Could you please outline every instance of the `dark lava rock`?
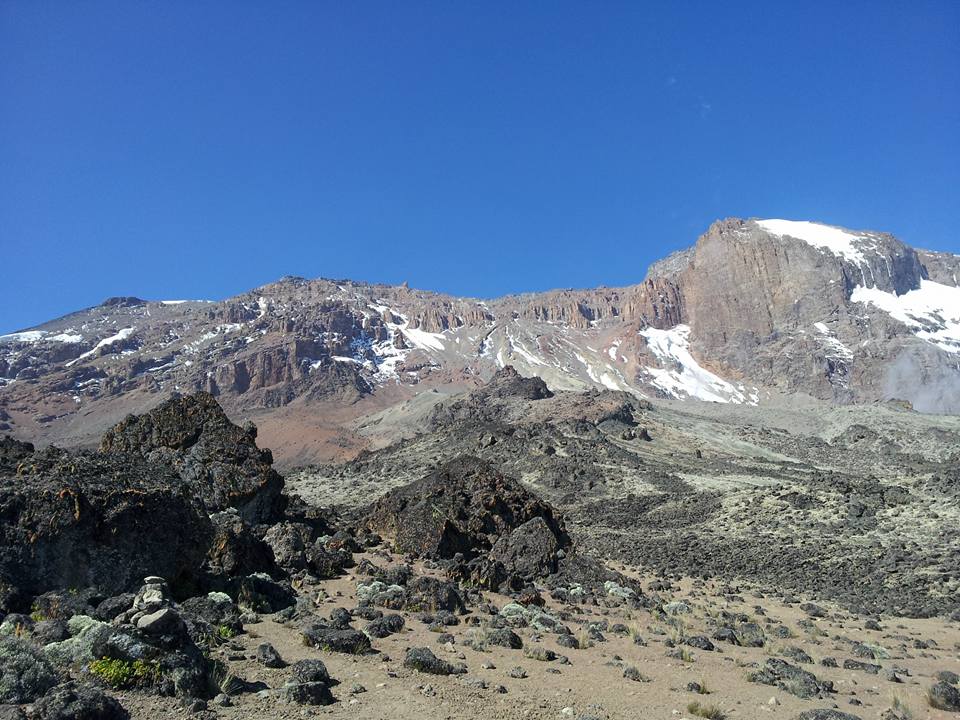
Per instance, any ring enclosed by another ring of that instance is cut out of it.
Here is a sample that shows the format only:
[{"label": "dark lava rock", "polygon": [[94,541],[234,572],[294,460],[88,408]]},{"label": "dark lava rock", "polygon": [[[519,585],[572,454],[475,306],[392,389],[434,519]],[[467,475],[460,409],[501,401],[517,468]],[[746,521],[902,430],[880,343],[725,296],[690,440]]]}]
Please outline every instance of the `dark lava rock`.
[{"label": "dark lava rock", "polygon": [[42,647],[53,642],[59,642],[69,637],[69,633],[67,621],[63,620],[43,620],[35,624],[30,638],[38,645]]},{"label": "dark lava rock", "polygon": [[370,640],[364,633],[350,628],[344,629],[330,628],[325,623],[315,622],[305,627],[302,632],[303,644],[326,651],[354,654],[362,654],[367,652],[371,649]]},{"label": "dark lava rock", "polygon": [[19,463],[33,454],[35,449],[32,443],[19,441],[6,434],[0,441],[0,474],[16,473]]},{"label": "dark lava rock", "polygon": [[797,662],[807,664],[811,664],[814,662],[812,657],[805,651],[801,648],[794,646],[789,646],[783,649],[782,654],[783,655]]},{"label": "dark lava rock", "polygon": [[57,686],[50,691],[34,705],[31,717],[35,720],[127,720],[130,716],[116,699],[103,693],[99,688],[68,682]]},{"label": "dark lava rock", "polygon": [[937,672],[935,676],[938,681],[953,685],[957,685],[960,680],[960,675],[954,672],[946,670],[942,670]]},{"label": "dark lava rock", "polygon": [[271,668],[282,668],[286,665],[279,653],[270,643],[262,643],[257,647],[256,654],[256,658],[257,662],[266,667]]},{"label": "dark lava rock", "polygon": [[716,649],[714,645],[706,636],[693,636],[688,638],[684,641],[686,645],[706,651],[712,651]]},{"label": "dark lava rock", "polygon": [[98,604],[105,598],[97,589],[89,588],[82,590],[52,590],[34,598],[31,604],[31,613],[44,619],[51,620],[68,620],[75,615],[90,615]]},{"label": "dark lava rock", "polygon": [[243,631],[240,608],[227,596],[214,593],[208,595],[191,598],[181,603],[179,610],[187,626],[191,636],[198,644],[203,642],[205,638],[222,634],[225,629],[231,634],[237,634]]},{"label": "dark lava rock", "polygon": [[180,478],[171,468],[128,454],[67,453],[50,447],[21,462],[19,474],[0,477],[0,583],[14,579],[22,594],[37,595],[52,589],[98,586],[109,594],[134,588],[145,575],[160,574],[183,596],[200,581],[200,572],[214,531],[202,504],[188,493]]},{"label": "dark lava rock", "polygon": [[328,620],[329,627],[340,629],[349,628],[352,620],[351,613],[345,608],[339,607],[333,609],[330,614]]},{"label": "dark lava rock", "polygon": [[210,516],[214,529],[214,534],[208,554],[208,568],[212,573],[229,577],[259,573],[266,573],[272,576],[279,576],[281,572],[274,560],[274,556],[270,546],[258,537],[254,533],[237,512],[232,510],[216,513]]},{"label": "dark lava rock", "polygon": [[800,698],[824,697],[829,693],[834,692],[832,681],[821,681],[813,674],[779,659],[768,659],[762,670],[750,674],[749,681],[775,686]]},{"label": "dark lava rock", "polygon": [[366,630],[368,635],[377,638],[383,638],[401,631],[404,626],[404,620],[402,616],[395,614],[388,614],[369,623]]},{"label": "dark lava rock", "polygon": [[57,683],[57,677],[49,662],[32,644],[15,637],[0,637],[0,703],[22,704],[32,702],[41,697]]},{"label": "dark lava rock", "polygon": [[797,720],[862,720],[859,716],[854,715],[834,709],[814,709],[802,712],[797,716]]},{"label": "dark lava rock", "polygon": [[869,673],[870,674],[877,674],[882,666],[874,664],[850,659],[843,660],[843,668],[849,670],[857,670]]},{"label": "dark lava rock", "polygon": [[456,583],[444,581],[428,576],[420,576],[408,582],[403,608],[412,612],[434,612],[445,611],[451,613],[466,613],[466,604]]},{"label": "dark lava rock", "polygon": [[273,580],[270,576],[262,573],[256,573],[245,577],[233,579],[230,585],[230,594],[236,597],[237,604],[257,612],[268,613],[277,612],[295,604],[296,596],[289,584]]},{"label": "dark lava rock", "polygon": [[496,629],[488,631],[486,638],[487,644],[513,649],[521,649],[523,646],[523,642],[519,635],[506,628]]},{"label": "dark lava rock", "polygon": [[289,683],[284,686],[282,690],[283,697],[286,702],[313,705],[329,705],[335,702],[329,687],[325,682],[308,682],[306,683]]},{"label": "dark lava rock", "polygon": [[508,576],[519,581],[518,586],[556,572],[558,560],[557,552],[562,548],[556,534],[542,517],[535,517],[518,527],[508,534],[500,537],[493,546],[489,554],[490,559],[503,565]]},{"label": "dark lava rock", "polygon": [[325,665],[321,660],[315,659],[306,659],[294,663],[291,667],[291,675],[294,681],[299,683],[320,682],[330,683],[331,679],[328,671]]},{"label": "dark lava rock", "polygon": [[960,712],[960,691],[956,687],[945,682],[940,681],[934,684],[928,692],[927,697],[930,705],[935,708],[952,712]]},{"label": "dark lava rock", "polygon": [[826,617],[827,611],[821,606],[811,603],[804,603],[800,605],[800,609],[804,611],[809,617],[820,618]]},{"label": "dark lava rock", "polygon": [[107,598],[98,604],[93,615],[98,620],[108,622],[131,608],[135,597],[134,593],[124,593],[111,597]]},{"label": "dark lava rock", "polygon": [[474,393],[476,397],[497,398],[514,397],[529,400],[538,400],[553,397],[553,394],[542,379],[538,377],[522,377],[512,365],[507,365],[498,371],[485,386]]},{"label": "dark lava rock", "polygon": [[404,666],[418,671],[424,673],[439,675],[448,675],[458,673],[460,669],[447,662],[439,659],[428,648],[422,647],[416,647],[408,649],[403,664]]},{"label": "dark lava rock", "polygon": [[251,424],[245,429],[232,423],[212,395],[202,392],[191,395],[173,397],[145,415],[129,416],[107,432],[101,441],[100,450],[105,453],[135,453],[153,462],[173,466],[210,513],[233,507],[238,509],[245,520],[253,525],[279,520],[284,509],[283,479],[272,467],[272,456],[269,450],[260,450],[255,443],[256,429]]},{"label": "dark lava rock", "polygon": [[460,455],[424,478],[389,492],[376,502],[363,521],[368,528],[393,541],[397,551],[420,557],[452,558],[459,552],[467,559],[488,553],[497,540],[534,518],[541,518],[554,536],[559,547],[567,547],[570,542],[561,520],[555,516],[553,508],[514,481],[505,477],[487,463],[475,457]]}]

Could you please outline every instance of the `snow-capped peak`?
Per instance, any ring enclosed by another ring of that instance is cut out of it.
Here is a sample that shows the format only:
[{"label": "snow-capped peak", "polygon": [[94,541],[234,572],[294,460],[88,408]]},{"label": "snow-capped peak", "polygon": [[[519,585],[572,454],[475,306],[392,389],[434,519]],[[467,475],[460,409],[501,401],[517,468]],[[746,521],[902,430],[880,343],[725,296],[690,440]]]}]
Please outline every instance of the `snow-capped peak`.
[{"label": "snow-capped peak", "polygon": [[786,236],[801,240],[813,246],[830,252],[852,262],[859,264],[866,260],[863,252],[865,244],[868,248],[875,244],[869,236],[855,234],[836,227],[808,221],[795,221],[779,219],[756,220],[757,225],[770,234],[780,237]]}]

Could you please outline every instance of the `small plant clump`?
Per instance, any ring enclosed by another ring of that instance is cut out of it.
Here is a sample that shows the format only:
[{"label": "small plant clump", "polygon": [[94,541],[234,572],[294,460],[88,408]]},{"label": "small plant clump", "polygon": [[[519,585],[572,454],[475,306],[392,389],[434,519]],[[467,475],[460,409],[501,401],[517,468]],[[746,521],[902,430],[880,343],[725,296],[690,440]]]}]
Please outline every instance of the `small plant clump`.
[{"label": "small plant clump", "polygon": [[89,668],[90,673],[114,689],[122,689],[155,684],[160,676],[159,663],[149,663],[141,660],[130,661],[103,657],[90,663]]},{"label": "small plant clump", "polygon": [[226,625],[219,625],[217,632],[218,637],[222,639],[227,640],[231,639],[235,637],[237,633],[230,627]]},{"label": "small plant clump", "polygon": [[726,716],[724,712],[717,706],[713,705],[704,705],[697,701],[692,701],[687,706],[687,711],[693,715],[710,720],[725,720]]}]

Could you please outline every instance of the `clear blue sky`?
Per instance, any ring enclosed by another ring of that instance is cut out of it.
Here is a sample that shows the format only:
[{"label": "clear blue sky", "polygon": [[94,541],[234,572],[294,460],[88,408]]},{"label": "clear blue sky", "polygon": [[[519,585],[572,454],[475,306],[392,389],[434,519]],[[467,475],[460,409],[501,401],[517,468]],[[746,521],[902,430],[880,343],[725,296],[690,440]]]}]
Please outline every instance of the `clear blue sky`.
[{"label": "clear blue sky", "polygon": [[9,332],[124,293],[153,299],[222,298],[289,274],[382,281],[475,296],[557,287],[629,284],[641,280],[650,261],[693,242],[714,218],[732,216],[786,217],[892,231],[911,244],[960,253],[960,2],[942,2],[516,2],[258,2],[1,0],[0,19],[0,332]]}]

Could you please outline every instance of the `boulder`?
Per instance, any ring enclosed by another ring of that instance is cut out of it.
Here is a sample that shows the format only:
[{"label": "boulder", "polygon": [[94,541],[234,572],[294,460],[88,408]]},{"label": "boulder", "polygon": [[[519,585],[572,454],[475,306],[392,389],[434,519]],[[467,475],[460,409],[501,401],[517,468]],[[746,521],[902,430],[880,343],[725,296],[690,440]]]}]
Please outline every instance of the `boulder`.
[{"label": "boulder", "polygon": [[275,581],[268,575],[261,573],[255,573],[245,577],[233,579],[230,586],[232,595],[236,598],[237,604],[254,612],[269,613],[277,612],[295,604],[297,597],[288,583]]},{"label": "boulder", "polygon": [[106,453],[136,453],[153,462],[173,466],[210,513],[234,507],[250,525],[280,520],[284,508],[283,479],[272,467],[272,454],[257,447],[255,425],[242,428],[231,422],[212,395],[201,392],[191,395],[173,397],[148,413],[140,416],[130,415],[107,432],[101,440],[100,451]]},{"label": "boulder", "polygon": [[542,517],[538,516],[531,519],[497,540],[489,555],[490,560],[502,564],[510,578],[516,578],[517,589],[521,585],[557,571],[557,551],[562,549],[556,534]]},{"label": "boulder", "polygon": [[99,688],[75,683],[71,681],[57,686],[51,690],[33,706],[31,717],[34,720],[128,720],[129,714],[115,698],[105,694]]},{"label": "boulder", "polygon": [[757,672],[751,673],[749,677],[749,681],[775,686],[800,698],[825,697],[834,692],[832,681],[822,681],[811,673],[777,658],[767,660],[763,669]]},{"label": "boulder", "polygon": [[423,673],[439,675],[448,675],[458,673],[459,669],[451,664],[436,657],[432,651],[424,647],[415,647],[409,649],[406,654],[403,664],[406,667]]},{"label": "boulder", "polygon": [[321,660],[315,659],[306,659],[294,663],[291,667],[291,676],[293,680],[298,683],[321,682],[330,683],[331,679],[328,671],[325,665]]},{"label": "boulder", "polygon": [[213,514],[210,518],[214,528],[214,534],[208,553],[208,567],[211,573],[227,577],[264,573],[279,577],[281,572],[274,560],[274,555],[269,545],[258,537],[254,533],[237,511],[232,509]]},{"label": "boulder", "polygon": [[939,681],[930,688],[927,695],[929,703],[934,708],[951,712],[960,712],[960,691],[954,686],[943,681]]},{"label": "boulder", "polygon": [[561,520],[556,516],[552,507],[515,481],[505,477],[486,462],[471,456],[458,456],[420,480],[389,492],[376,502],[362,521],[367,528],[394,542],[397,551],[419,557],[451,559],[459,553],[467,559],[487,554],[498,540],[534,518],[540,518],[555,538],[557,547],[565,547],[571,544]]},{"label": "boulder", "polygon": [[367,625],[366,632],[370,637],[379,638],[383,638],[399,632],[403,629],[405,623],[403,617],[397,614],[387,614],[382,617],[372,621]]},{"label": "boulder", "polygon": [[256,652],[256,659],[259,664],[269,668],[281,668],[286,666],[286,664],[280,655],[278,651],[274,648],[272,644],[264,642],[258,645]]},{"label": "boulder", "polygon": [[314,622],[307,625],[302,631],[302,639],[304,644],[312,647],[331,652],[338,652],[350,654],[362,654],[368,652],[371,648],[370,640],[365,634],[352,628],[332,628],[322,622]]},{"label": "boulder", "polygon": [[21,605],[25,595],[36,596],[53,589],[99,587],[109,595],[134,588],[144,575],[162,573],[180,593],[186,594],[202,580],[201,569],[214,531],[202,504],[188,492],[178,475],[168,466],[148,462],[139,456],[122,453],[68,453],[51,447],[20,461],[19,474],[0,476],[0,578],[15,578]]}]

